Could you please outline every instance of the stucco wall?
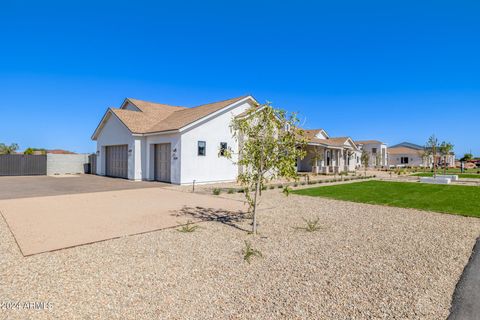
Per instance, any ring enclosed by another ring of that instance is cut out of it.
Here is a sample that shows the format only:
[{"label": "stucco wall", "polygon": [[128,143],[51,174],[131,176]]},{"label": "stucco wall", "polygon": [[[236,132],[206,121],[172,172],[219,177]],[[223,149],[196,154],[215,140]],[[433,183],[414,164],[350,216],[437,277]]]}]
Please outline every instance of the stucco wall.
[{"label": "stucco wall", "polygon": [[85,173],[85,164],[89,164],[88,154],[47,154],[47,175],[51,175],[74,174]]},{"label": "stucco wall", "polygon": [[[131,180],[142,178],[138,173],[138,169],[134,168],[136,164],[135,159],[136,149],[135,140],[129,130],[112,114],[106,122],[97,139],[97,175],[105,175],[105,147],[112,145],[121,145],[128,144],[128,179],[133,179]],[[138,149],[138,142],[137,147]]]},{"label": "stucco wall", "polygon": [[[224,111],[219,115],[209,121],[201,123],[184,132],[181,137],[181,184],[190,184],[195,180],[196,183],[202,183],[226,181],[232,181],[236,180],[239,171],[237,166],[232,162],[237,160],[238,145],[237,141],[233,138],[229,127],[233,118],[245,111],[252,106],[246,102],[242,103],[236,104]],[[232,160],[218,156],[221,142],[226,142],[233,151],[234,155]],[[198,141],[206,141],[206,156],[198,156]]]},{"label": "stucco wall", "polygon": [[[397,154],[393,155],[389,155],[388,161],[390,166],[423,166],[424,162],[420,155],[406,154]],[[401,157],[409,157],[408,164],[402,164],[401,161]]]},{"label": "stucco wall", "polygon": [[180,134],[164,134],[162,135],[154,135],[146,137],[146,142],[144,150],[145,152],[145,172],[143,176],[144,180],[154,180],[154,148],[155,144],[167,143],[171,143],[171,182],[175,184],[181,184],[181,156],[180,158],[181,150],[181,143]]},{"label": "stucco wall", "polygon": [[[383,166],[387,166],[388,164],[388,159],[387,146],[384,144],[377,143],[379,144],[366,144],[362,146],[362,150],[365,150],[369,155],[369,166],[372,167],[376,166],[376,154],[372,153],[372,149],[375,148],[377,149],[377,153],[378,153],[382,154],[380,164],[378,165]],[[384,154],[383,155],[382,152],[383,150]]]}]

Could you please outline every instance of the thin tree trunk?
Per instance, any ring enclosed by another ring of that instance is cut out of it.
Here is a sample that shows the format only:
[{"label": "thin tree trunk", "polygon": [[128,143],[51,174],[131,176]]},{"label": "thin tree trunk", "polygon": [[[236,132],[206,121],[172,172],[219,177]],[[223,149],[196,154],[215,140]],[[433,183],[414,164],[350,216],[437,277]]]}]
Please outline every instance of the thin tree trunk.
[{"label": "thin tree trunk", "polygon": [[444,161],[444,175],[446,175],[447,165],[447,156],[445,156]]},{"label": "thin tree trunk", "polygon": [[252,230],[253,234],[257,235],[257,222],[256,218],[257,202],[257,198],[259,194],[261,181],[260,180],[260,174],[258,178],[257,178],[255,194],[254,198],[253,215],[253,219]]}]

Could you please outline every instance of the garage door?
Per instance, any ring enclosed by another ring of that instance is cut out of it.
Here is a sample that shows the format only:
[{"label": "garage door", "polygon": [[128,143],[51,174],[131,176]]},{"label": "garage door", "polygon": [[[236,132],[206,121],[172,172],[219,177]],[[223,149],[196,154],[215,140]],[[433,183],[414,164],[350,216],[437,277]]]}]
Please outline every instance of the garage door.
[{"label": "garage door", "polygon": [[171,180],[170,176],[171,166],[171,143],[166,143],[164,144],[155,144],[155,180],[165,182],[170,182]]},{"label": "garage door", "polygon": [[128,178],[128,145],[118,145],[114,146],[106,146],[106,175],[111,177]]}]

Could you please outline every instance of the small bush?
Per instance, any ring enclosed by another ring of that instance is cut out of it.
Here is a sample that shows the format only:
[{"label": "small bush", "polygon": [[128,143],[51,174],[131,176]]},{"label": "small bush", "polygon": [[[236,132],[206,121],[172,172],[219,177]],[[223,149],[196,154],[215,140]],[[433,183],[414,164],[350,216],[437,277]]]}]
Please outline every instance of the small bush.
[{"label": "small bush", "polygon": [[274,187],[276,186],[273,185],[269,186],[270,191],[271,190],[276,188]]},{"label": "small bush", "polygon": [[303,220],[305,221],[306,225],[305,227],[298,227],[295,229],[299,229],[304,230],[308,232],[314,232],[319,230],[322,228],[318,225],[319,221],[319,218],[313,220],[307,219],[304,218]]},{"label": "small bush", "polygon": [[235,193],[235,189],[231,188],[229,188],[227,192],[228,194],[232,194]]},{"label": "small bush", "polygon": [[242,251],[244,257],[244,261],[248,262],[250,265],[252,257],[262,257],[262,253],[258,250],[252,247],[252,245],[247,241],[245,241],[245,247]]},{"label": "small bush", "polygon": [[220,195],[221,193],[221,189],[219,188],[214,188],[212,192],[214,195]]},{"label": "small bush", "polygon": [[294,185],[294,187],[298,187],[298,183],[294,183],[293,187]]},{"label": "small bush", "polygon": [[246,191],[242,188],[241,188],[237,190],[237,193],[243,193]]},{"label": "small bush", "polygon": [[291,192],[291,188],[288,186],[286,186],[283,190],[282,192],[287,196],[289,196]]},{"label": "small bush", "polygon": [[283,187],[282,183],[281,185],[280,183],[277,187],[280,189],[284,188]]},{"label": "small bush", "polygon": [[263,185],[261,188],[261,190],[267,190],[267,186]]},{"label": "small bush", "polygon": [[176,230],[183,233],[190,233],[195,231],[198,227],[198,225],[193,224],[190,220],[186,222],[188,223],[180,227],[180,228]]}]

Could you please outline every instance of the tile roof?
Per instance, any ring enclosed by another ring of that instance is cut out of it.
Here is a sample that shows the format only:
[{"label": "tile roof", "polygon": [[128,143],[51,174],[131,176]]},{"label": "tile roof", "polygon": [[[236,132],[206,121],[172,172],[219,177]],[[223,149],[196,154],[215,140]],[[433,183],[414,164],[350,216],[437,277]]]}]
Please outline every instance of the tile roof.
[{"label": "tile roof", "polygon": [[383,142],[376,140],[358,140],[353,142],[355,142],[355,144],[364,144],[362,145],[369,144],[383,144]]},{"label": "tile roof", "polygon": [[422,154],[422,150],[415,149],[407,147],[396,147],[392,148],[388,148],[388,154],[396,155],[403,154],[420,155]]},{"label": "tile roof", "polygon": [[337,137],[326,139],[321,139],[314,137],[309,137],[307,136],[308,141],[312,143],[323,144],[321,145],[336,147],[345,147],[345,143],[350,138],[348,137]]},{"label": "tile roof", "polygon": [[325,133],[325,130],[321,129],[307,129],[309,130],[304,130],[305,136],[308,138],[306,139],[311,139],[316,138],[316,136],[320,131],[324,131]]},{"label": "tile roof", "polygon": [[391,146],[392,148],[401,147],[405,147],[413,149],[422,150],[424,149],[424,147],[417,144],[412,143],[408,142],[404,142]]},{"label": "tile roof", "polygon": [[185,126],[203,118],[229,105],[248,97],[247,95],[235,98],[221,101],[202,105],[192,108],[188,108],[150,102],[130,98],[126,99],[142,111],[135,111],[124,109],[109,108],[127,127],[133,133],[141,134],[177,130]]}]

